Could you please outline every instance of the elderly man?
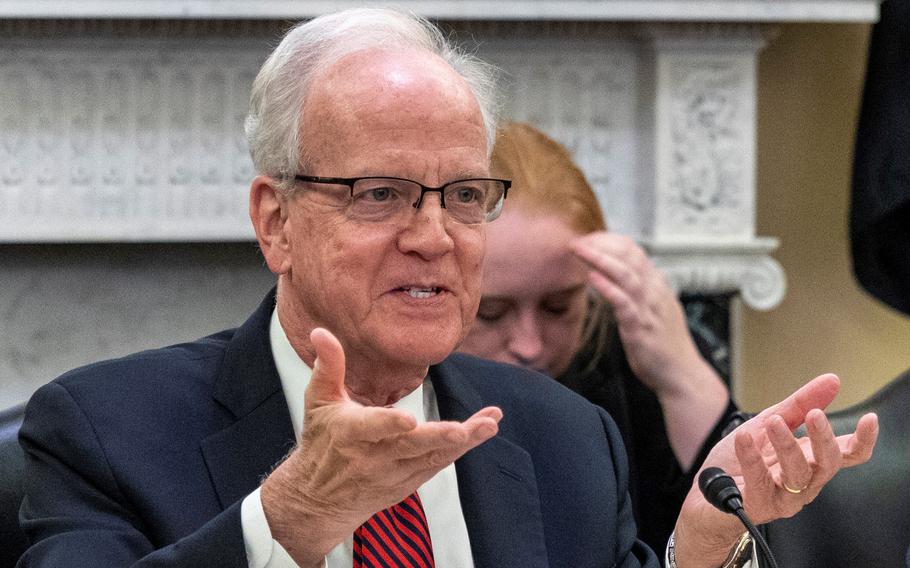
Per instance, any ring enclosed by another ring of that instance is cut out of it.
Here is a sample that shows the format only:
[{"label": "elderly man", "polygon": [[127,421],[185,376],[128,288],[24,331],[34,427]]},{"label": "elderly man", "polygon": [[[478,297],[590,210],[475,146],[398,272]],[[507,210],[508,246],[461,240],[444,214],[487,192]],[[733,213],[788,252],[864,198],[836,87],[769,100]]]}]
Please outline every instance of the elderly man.
[{"label": "elderly man", "polygon": [[[514,368],[451,354],[465,335],[478,307],[485,224],[497,217],[510,183],[488,178],[488,156],[493,128],[490,82],[484,66],[454,51],[429,24],[391,11],[354,10],[316,19],[291,31],[263,67],[254,84],[248,134],[258,175],[251,185],[250,213],[265,260],[278,279],[277,288],[242,327],[194,342],[101,363],[68,373],[40,390],[31,401],[21,435],[29,456],[29,485],[21,516],[31,543],[22,565],[337,566],[657,566],[656,556],[636,540],[621,440],[609,416],[549,379]],[[744,484],[746,506],[757,522],[797,512],[843,466],[867,460],[877,434],[874,416],[863,420],[854,435],[835,440],[821,410],[837,392],[836,377],[820,377],[716,447],[707,463],[725,467]],[[674,557],[680,567],[718,566],[741,533],[736,521],[714,510],[693,490],[680,518]],[[798,442],[790,431],[806,419],[810,436]]]}]

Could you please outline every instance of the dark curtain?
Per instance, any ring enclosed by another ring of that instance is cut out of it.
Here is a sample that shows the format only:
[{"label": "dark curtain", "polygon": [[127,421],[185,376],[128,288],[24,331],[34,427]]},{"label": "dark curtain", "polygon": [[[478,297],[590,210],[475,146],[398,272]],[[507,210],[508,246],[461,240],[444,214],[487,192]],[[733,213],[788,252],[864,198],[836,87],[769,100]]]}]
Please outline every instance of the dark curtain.
[{"label": "dark curtain", "polygon": [[856,141],[850,219],[851,246],[854,272],[860,284],[875,297],[906,314],[910,314],[910,0],[883,0],[880,21],[874,26],[869,49],[868,64]]}]

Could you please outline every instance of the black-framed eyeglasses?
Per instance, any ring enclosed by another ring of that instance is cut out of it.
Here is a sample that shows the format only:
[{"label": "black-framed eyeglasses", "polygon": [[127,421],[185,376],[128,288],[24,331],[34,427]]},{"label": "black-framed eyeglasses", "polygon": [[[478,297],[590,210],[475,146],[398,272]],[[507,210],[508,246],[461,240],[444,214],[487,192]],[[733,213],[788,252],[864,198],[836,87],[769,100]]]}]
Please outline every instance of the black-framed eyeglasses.
[{"label": "black-framed eyeglasses", "polygon": [[511,180],[484,178],[463,179],[447,183],[439,187],[429,187],[412,180],[393,177],[367,177],[345,178],[296,175],[295,180],[305,184],[321,184],[320,189],[311,191],[314,198],[328,205],[343,208],[349,218],[364,222],[391,223],[406,220],[414,209],[419,208],[426,193],[435,192],[439,194],[441,206],[450,218],[462,224],[476,224],[495,220],[500,214]]}]

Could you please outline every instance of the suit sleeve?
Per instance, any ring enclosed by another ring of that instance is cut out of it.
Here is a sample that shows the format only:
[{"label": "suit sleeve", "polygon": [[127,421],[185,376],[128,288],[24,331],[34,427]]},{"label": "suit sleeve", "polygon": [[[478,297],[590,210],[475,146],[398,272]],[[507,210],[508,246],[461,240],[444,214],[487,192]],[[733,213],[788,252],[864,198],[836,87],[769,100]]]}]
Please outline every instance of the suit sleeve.
[{"label": "suit sleeve", "polygon": [[246,566],[239,501],[192,533],[169,545],[158,548],[148,538],[145,523],[131,508],[129,501],[121,491],[91,424],[65,387],[51,382],[38,391],[29,403],[20,433],[20,442],[26,453],[26,494],[20,513],[20,521],[31,545],[18,563],[19,567],[114,566]]},{"label": "suit sleeve", "polygon": [[637,531],[629,489],[629,474],[628,461],[622,439],[615,423],[605,411],[598,407],[598,411],[602,422],[610,450],[616,481],[618,500],[616,539],[618,549],[616,557],[618,567],[629,568],[641,566],[649,568],[658,568],[659,564],[655,553],[644,543],[637,538]]}]

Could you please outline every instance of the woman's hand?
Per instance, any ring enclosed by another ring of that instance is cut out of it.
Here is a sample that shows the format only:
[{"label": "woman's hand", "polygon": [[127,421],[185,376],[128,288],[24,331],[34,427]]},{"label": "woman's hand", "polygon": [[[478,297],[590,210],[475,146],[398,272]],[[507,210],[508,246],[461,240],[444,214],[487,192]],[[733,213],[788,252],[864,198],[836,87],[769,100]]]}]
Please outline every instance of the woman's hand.
[{"label": "woman's hand", "polygon": [[663,409],[669,438],[677,458],[684,470],[688,469],[706,438],[727,406],[729,396],[726,388],[711,366],[699,353],[689,332],[682,306],[662,272],[655,267],[642,248],[627,236],[603,232],[595,232],[576,239],[572,244],[573,252],[590,267],[589,282],[611,305],[621,341],[630,366],[637,378],[657,395]]},{"label": "woman's hand", "polygon": [[579,238],[572,244],[574,253],[590,266],[589,282],[612,306],[622,343],[631,368],[642,382],[657,394],[679,389],[679,382],[685,379],[679,371],[698,366],[703,362],[689,333],[681,304],[663,274],[655,267],[642,248],[627,236],[603,232],[595,232]]}]

